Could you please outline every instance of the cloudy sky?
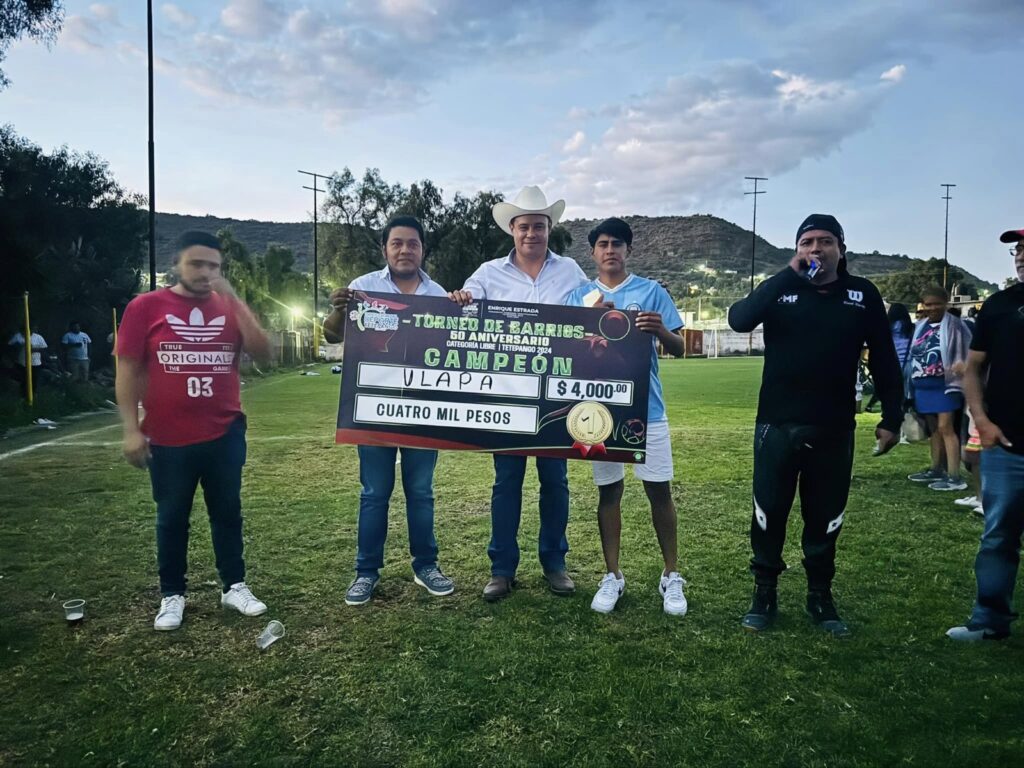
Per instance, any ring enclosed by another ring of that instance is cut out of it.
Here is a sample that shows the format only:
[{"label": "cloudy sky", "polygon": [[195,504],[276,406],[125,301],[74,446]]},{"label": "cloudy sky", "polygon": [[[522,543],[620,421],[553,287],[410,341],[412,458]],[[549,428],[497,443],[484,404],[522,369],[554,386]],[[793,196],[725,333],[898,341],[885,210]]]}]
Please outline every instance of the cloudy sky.
[{"label": "cloudy sky", "polygon": [[[566,198],[568,217],[710,213],[750,227],[752,206],[744,176],[770,177],[758,202],[758,231],[778,246],[790,245],[798,222],[809,212],[832,212],[844,223],[850,248],[942,257],[945,208],[940,183],[956,183],[950,207],[949,258],[994,281],[1012,274],[1012,259],[996,238],[1003,229],[1024,227],[1024,176],[1017,166],[1024,143],[1024,100],[1019,98],[1024,4],[1021,0],[867,0],[833,3],[763,0],[689,0],[685,3],[588,0],[346,0],[307,2],[276,0],[155,1],[157,200],[160,211],[288,221],[308,220],[312,202],[297,168],[324,173],[377,166],[387,181],[433,180],[449,194],[495,188],[510,197],[525,183],[539,183],[550,196]],[[145,3],[66,1],[67,18],[56,47],[18,42],[3,65],[13,84],[0,94],[0,120],[47,149],[61,145],[101,155],[128,189],[147,190]]]}]

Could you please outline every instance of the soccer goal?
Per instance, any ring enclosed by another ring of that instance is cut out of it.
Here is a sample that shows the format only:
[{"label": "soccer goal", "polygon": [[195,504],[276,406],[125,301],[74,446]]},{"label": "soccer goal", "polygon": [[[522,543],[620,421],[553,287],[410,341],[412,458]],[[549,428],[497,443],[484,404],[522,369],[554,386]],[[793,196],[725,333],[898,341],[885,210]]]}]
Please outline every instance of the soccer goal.
[{"label": "soccer goal", "polygon": [[716,327],[710,330],[710,342],[707,346],[706,354],[708,359],[717,358],[719,357],[719,331]]}]

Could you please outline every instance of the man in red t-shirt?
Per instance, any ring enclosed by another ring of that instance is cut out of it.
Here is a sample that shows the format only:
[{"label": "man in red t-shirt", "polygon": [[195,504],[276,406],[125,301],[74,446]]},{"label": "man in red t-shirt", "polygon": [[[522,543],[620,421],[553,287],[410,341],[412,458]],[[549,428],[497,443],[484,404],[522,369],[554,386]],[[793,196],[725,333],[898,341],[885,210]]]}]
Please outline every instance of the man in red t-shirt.
[{"label": "man in red t-shirt", "polygon": [[[157,553],[162,603],[153,628],[172,631],[181,625],[185,599],[189,519],[196,487],[201,483],[209,515],[216,563],[223,584],[222,605],[254,617],[268,610],[245,585],[240,492],[242,467],[246,456],[245,419],[240,406],[238,360],[240,349],[259,359],[269,358],[269,340],[256,319],[221,274],[222,258],[218,239],[206,232],[186,232],[179,240],[174,263],[175,286],[137,296],[126,308],[118,334],[117,400],[123,423],[124,455],[131,465],[149,470],[157,512]],[[140,399],[146,415],[140,425],[138,411]]]}]

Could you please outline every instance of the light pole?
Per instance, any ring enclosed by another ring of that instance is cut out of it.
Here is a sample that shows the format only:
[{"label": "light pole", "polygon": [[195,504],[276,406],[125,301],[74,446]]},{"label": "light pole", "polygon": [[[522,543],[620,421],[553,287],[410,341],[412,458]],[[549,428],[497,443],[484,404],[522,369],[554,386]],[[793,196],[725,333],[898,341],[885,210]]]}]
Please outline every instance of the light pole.
[{"label": "light pole", "polygon": [[767,177],[743,177],[747,180],[753,180],[755,189],[751,192],[744,192],[744,195],[753,195],[753,221],[752,234],[751,257],[750,290],[752,292],[754,288],[755,254],[756,252],[756,221],[757,195],[765,193],[765,190],[758,190],[758,185],[759,181],[766,181]]},{"label": "light pole", "polygon": [[299,170],[300,174],[308,175],[313,177],[313,187],[303,185],[303,189],[313,191],[314,252],[313,257],[313,321],[314,327],[313,350],[314,359],[317,359],[318,353],[319,320],[318,305],[319,282],[318,275],[318,193],[327,191],[318,188],[318,179],[330,179],[329,175]]},{"label": "light pole", "polygon": [[956,184],[943,183],[939,185],[945,188],[945,195],[942,199],[946,200],[945,211],[945,233],[944,248],[943,271],[943,288],[945,289],[947,284],[948,266],[948,234],[949,212],[950,188],[955,187]]},{"label": "light pole", "polygon": [[149,257],[150,291],[154,291],[156,287],[155,225],[155,169],[154,116],[153,61],[153,21],[152,0],[147,0],[147,31],[148,53],[148,160],[149,182],[149,213],[148,217],[149,237]]}]

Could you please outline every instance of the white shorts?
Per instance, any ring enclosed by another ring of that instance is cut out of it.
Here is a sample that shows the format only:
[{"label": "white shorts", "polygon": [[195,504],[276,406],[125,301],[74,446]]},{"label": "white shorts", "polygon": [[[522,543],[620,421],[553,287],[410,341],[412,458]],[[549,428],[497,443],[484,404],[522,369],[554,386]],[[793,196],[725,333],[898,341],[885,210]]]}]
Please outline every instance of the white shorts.
[{"label": "white shorts", "polygon": [[[633,465],[635,478],[650,482],[669,482],[674,478],[672,452],[668,421],[664,420],[647,424],[646,443],[646,463]],[[611,484],[624,479],[626,464],[617,462],[607,462],[593,461],[592,466],[594,482],[599,486]]]}]

